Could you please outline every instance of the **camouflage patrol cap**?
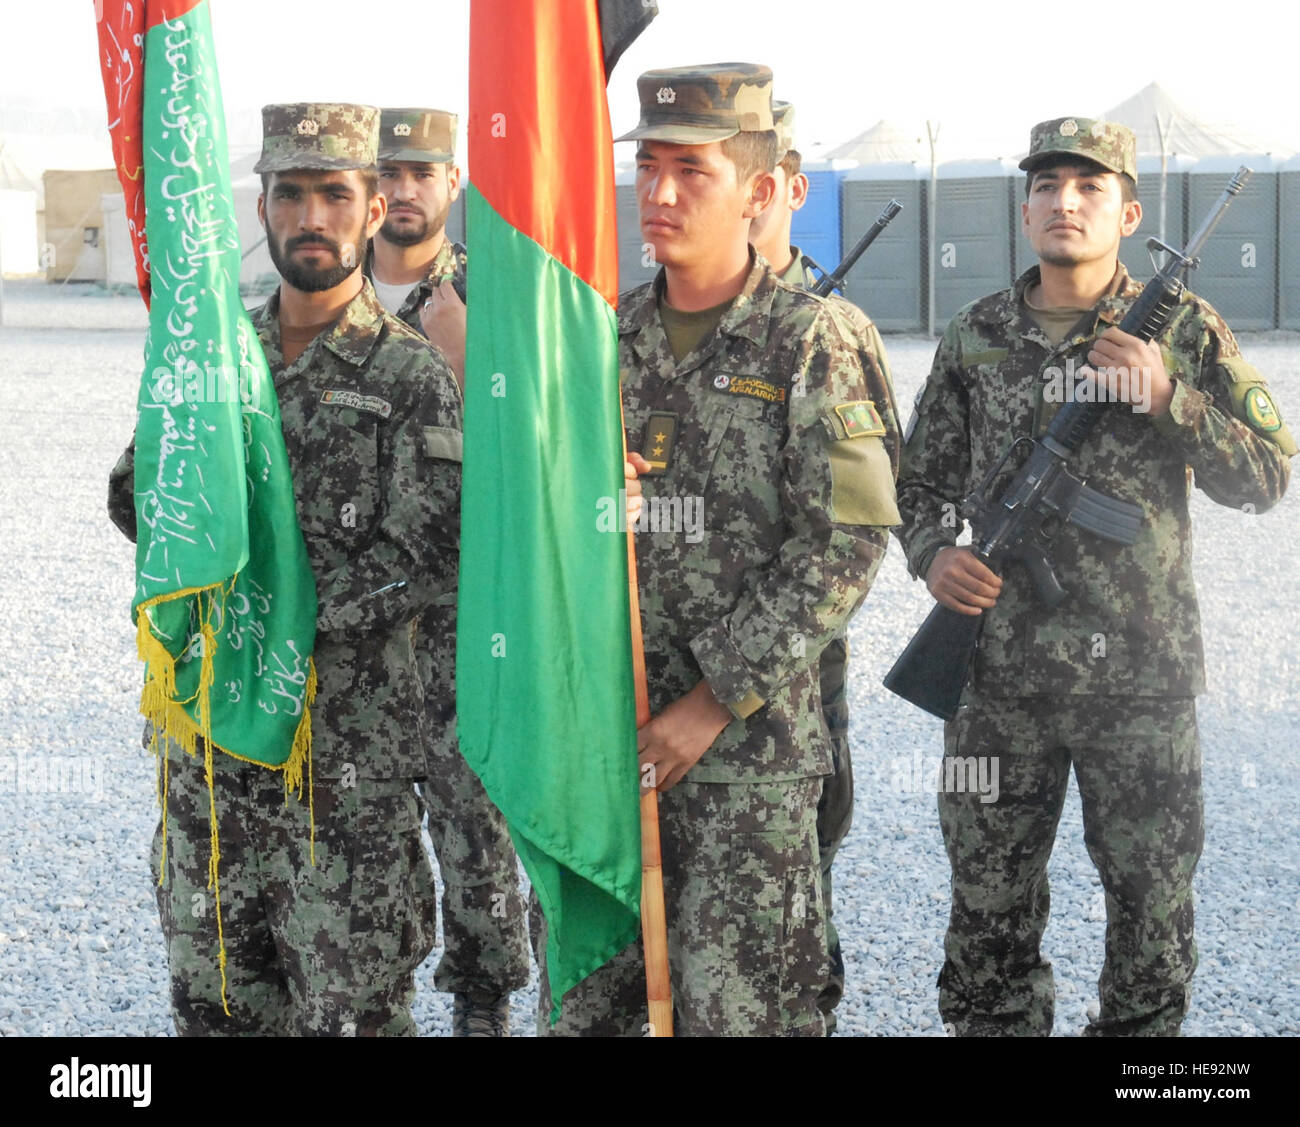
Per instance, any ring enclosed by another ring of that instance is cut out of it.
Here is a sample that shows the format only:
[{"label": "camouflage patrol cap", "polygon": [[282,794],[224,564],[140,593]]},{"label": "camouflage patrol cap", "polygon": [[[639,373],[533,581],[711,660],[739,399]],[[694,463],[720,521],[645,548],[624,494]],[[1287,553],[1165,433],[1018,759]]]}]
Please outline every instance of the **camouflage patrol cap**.
[{"label": "camouflage patrol cap", "polygon": [[1067,155],[1088,159],[1114,172],[1128,175],[1136,184],[1137,178],[1135,136],[1129,128],[1118,123],[1079,117],[1068,117],[1039,123],[1032,128],[1029,154],[1018,164],[1021,170],[1032,171],[1052,156]]},{"label": "camouflage patrol cap", "polygon": [[742,132],[760,132],[773,130],[771,99],[772,71],[766,66],[743,63],[714,64],[647,71],[638,77],[638,90],[641,112],[639,126],[615,140],[645,139],[684,144],[702,144],[726,140]]},{"label": "camouflage patrol cap", "polygon": [[368,168],[375,164],[380,111],[376,107],[345,103],[289,103],[263,106],[263,143],[261,155],[253,172],[264,173],[303,169],[318,170],[339,170]]},{"label": "camouflage patrol cap", "polygon": [[455,143],[458,119],[456,114],[441,110],[422,108],[384,108],[381,113],[378,148],[378,160],[430,163],[451,163],[455,157]]},{"label": "camouflage patrol cap", "polygon": [[795,147],[794,138],[794,130],[795,114],[793,104],[786,102],[773,101],[772,106],[772,115],[777,137],[778,160]]}]

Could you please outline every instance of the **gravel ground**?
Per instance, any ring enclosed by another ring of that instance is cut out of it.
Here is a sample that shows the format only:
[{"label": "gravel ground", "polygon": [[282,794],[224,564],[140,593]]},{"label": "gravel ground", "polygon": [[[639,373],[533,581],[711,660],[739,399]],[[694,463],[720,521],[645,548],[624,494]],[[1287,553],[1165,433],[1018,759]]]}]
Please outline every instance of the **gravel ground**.
[{"label": "gravel ground", "polygon": [[[0,418],[0,539],[5,551],[0,598],[0,1034],[170,1035],[165,961],[146,856],[156,818],[152,759],[138,748],[138,671],[128,613],[134,555],[105,516],[106,473],[130,435],[146,317],[135,295],[108,296],[93,287],[7,284],[0,366],[9,408]],[[1210,690],[1199,702],[1207,807],[1207,841],[1196,883],[1200,963],[1186,1034],[1240,1036],[1300,1034],[1300,843],[1296,812],[1300,807],[1300,657],[1277,639],[1300,576],[1294,499],[1264,517],[1246,519],[1196,495],[1194,510]],[[885,693],[879,680],[928,607],[922,586],[910,582],[895,544],[852,631],[851,706],[857,792],[855,825],[837,860],[836,911],[849,973],[840,1029],[847,1034],[941,1036],[934,989],[947,910],[947,873],[932,795],[906,791],[897,779],[914,757],[940,754],[942,725]],[[1044,946],[1057,971],[1057,1034],[1075,1035],[1095,1008],[1105,918],[1101,890],[1083,844],[1079,802],[1072,785],[1051,865],[1054,909]],[[1300,334],[1244,335],[1243,350],[1269,377],[1283,405],[1300,405]],[[900,401],[908,404],[928,369],[933,343],[916,337],[887,339]],[[450,999],[431,988],[439,949],[420,971],[415,1014],[423,1033],[449,1033]],[[531,1033],[536,985],[514,995],[514,1033]]]}]

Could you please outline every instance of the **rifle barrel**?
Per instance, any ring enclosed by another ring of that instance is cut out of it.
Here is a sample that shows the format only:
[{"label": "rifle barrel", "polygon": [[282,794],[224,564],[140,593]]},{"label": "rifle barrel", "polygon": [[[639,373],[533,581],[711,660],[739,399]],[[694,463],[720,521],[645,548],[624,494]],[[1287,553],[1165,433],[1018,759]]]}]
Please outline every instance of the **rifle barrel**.
[{"label": "rifle barrel", "polygon": [[858,242],[841,261],[834,271],[820,279],[812,292],[819,296],[827,296],[842,285],[844,278],[875,239],[902,209],[903,205],[896,200],[891,198],[881,213]]},{"label": "rifle barrel", "polygon": [[1190,240],[1184,253],[1184,258],[1193,260],[1197,258],[1204,245],[1223,216],[1234,197],[1240,193],[1253,174],[1253,170],[1247,166],[1241,165],[1231,179],[1208,216]]}]

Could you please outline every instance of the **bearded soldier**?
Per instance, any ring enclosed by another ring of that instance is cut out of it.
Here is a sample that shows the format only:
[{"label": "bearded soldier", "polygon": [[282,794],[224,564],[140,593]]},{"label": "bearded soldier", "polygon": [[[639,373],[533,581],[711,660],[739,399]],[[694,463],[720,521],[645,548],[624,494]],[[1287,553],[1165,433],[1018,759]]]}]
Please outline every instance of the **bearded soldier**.
[{"label": "bearded soldier", "polygon": [[[414,780],[426,773],[423,703],[412,636],[415,619],[456,581],[459,523],[461,400],[453,374],[435,350],[382,308],[362,270],[367,240],[380,228],[387,210],[374,167],[379,113],[374,107],[324,103],[265,106],[259,213],[282,284],[253,318],[275,384],[300,526],[318,590],[310,802],[287,801],[281,776],[223,754],[214,756],[213,800],[219,824],[221,893],[230,1016],[223,1014],[216,919],[190,910],[209,882],[209,795],[199,758],[168,748],[167,851],[158,903],[167,949],[174,1021],[180,1034],[412,1035],[413,973],[435,942],[432,872],[421,841]],[[129,537],[136,533],[130,449],[111,474],[110,515]],[[153,858],[159,863],[164,826],[160,824]]]}]

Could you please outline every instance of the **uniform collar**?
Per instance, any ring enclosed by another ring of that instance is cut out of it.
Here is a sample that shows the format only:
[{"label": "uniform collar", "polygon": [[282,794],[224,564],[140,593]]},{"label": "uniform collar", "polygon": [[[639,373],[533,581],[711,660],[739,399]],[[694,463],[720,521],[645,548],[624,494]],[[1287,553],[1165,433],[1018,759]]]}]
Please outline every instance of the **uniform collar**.
[{"label": "uniform collar", "polygon": [[795,245],[789,247],[792,256],[789,266],[778,276],[779,280],[789,285],[802,288],[806,286],[807,276],[807,263],[801,248]]},{"label": "uniform collar", "polygon": [[[766,260],[750,247],[750,269],[741,291],[725,312],[717,328],[688,359],[683,361],[682,370],[695,367],[717,351],[725,336],[747,339],[761,350],[766,344],[772,306],[779,282]],[[665,270],[661,267],[654,280],[637,302],[624,306],[619,313],[619,336],[642,358],[654,350],[663,331],[658,312],[658,302],[666,283]]]},{"label": "uniform collar", "polygon": [[[435,289],[443,280],[452,278],[458,272],[460,256],[464,255],[466,249],[462,244],[456,243],[444,234],[444,238],[439,250],[431,262],[424,278],[412,284],[413,289],[424,291]],[[373,280],[374,239],[368,243],[367,254],[364,269],[367,278]]]},{"label": "uniform collar", "polygon": [[[385,313],[374,292],[370,279],[366,277],[358,294],[350,301],[334,324],[312,341],[298,359],[302,359],[318,347],[324,347],[345,362],[355,367],[362,367],[368,360],[381,335]],[[280,294],[278,288],[263,306],[258,316],[256,326],[259,334],[271,342],[276,353],[282,358],[278,316]]]},{"label": "uniform collar", "polygon": [[[1022,335],[1038,339],[1050,350],[1050,344],[1029,315],[1025,295],[1028,290],[1041,282],[1040,266],[1034,265],[1019,276],[1009,291],[1002,291],[1001,300],[986,300],[978,303],[970,314],[972,323],[993,327],[1010,328],[1015,325]],[[1131,278],[1121,261],[1108,289],[1092,309],[1092,317],[1081,321],[1079,328],[1069,336],[1062,346],[1096,335],[1098,323],[1118,324],[1134,298],[1140,294],[1142,287]]]}]

